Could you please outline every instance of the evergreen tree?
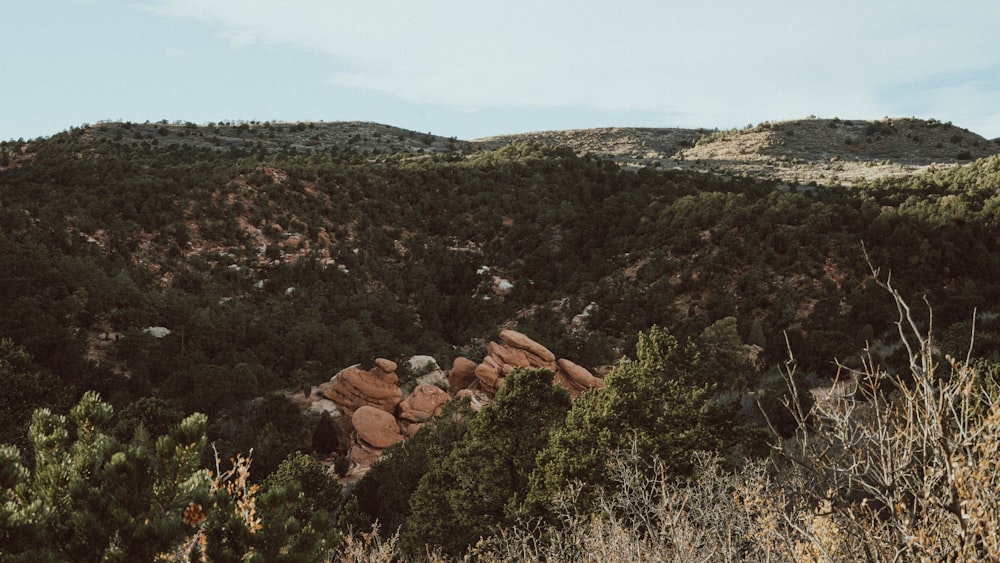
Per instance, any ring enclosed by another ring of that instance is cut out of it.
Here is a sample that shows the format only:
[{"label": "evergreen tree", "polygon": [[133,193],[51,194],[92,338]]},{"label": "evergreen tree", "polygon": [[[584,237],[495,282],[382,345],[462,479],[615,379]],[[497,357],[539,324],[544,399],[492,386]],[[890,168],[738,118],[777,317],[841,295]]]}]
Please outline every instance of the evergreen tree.
[{"label": "evergreen tree", "polygon": [[[184,557],[206,545],[205,554],[213,561],[315,561],[330,557],[340,537],[332,528],[331,510],[339,495],[339,485],[318,468],[294,457],[263,491],[249,482],[249,459],[238,456],[233,468],[219,476],[199,467],[206,444],[207,416],[192,414],[164,435],[149,440],[139,431],[129,443],[117,440],[110,432],[114,409],[93,392],[87,392],[67,417],[42,408],[34,412],[29,432],[34,450],[33,471],[23,465],[17,447],[0,445],[0,561],[153,561],[168,555]],[[307,487],[313,496],[306,500],[303,490]]]},{"label": "evergreen tree", "polygon": [[656,457],[662,461],[664,474],[670,477],[681,477],[690,474],[695,451],[716,449],[717,435],[725,428],[713,428],[714,410],[711,400],[713,386],[705,383],[696,346],[692,342],[682,345],[664,329],[654,327],[645,333],[640,333],[636,349],[636,361],[623,360],[605,379],[605,388],[599,391],[593,390],[582,395],[574,402],[564,425],[555,430],[547,447],[539,454],[538,467],[531,477],[530,509],[537,515],[547,515],[553,499],[574,481],[584,484],[580,499],[585,505],[592,499],[595,487],[609,487],[608,460],[615,452],[630,449],[634,443],[637,452],[644,460]]},{"label": "evergreen tree", "polygon": [[351,500],[358,513],[352,516],[354,523],[379,521],[381,532],[392,534],[399,530],[406,531],[405,525],[411,512],[410,501],[421,480],[432,466],[436,466],[459,444],[467,429],[467,420],[473,415],[467,400],[453,400],[445,405],[441,414],[410,438],[397,444],[384,452],[381,458],[375,463],[358,484]]},{"label": "evergreen tree", "polygon": [[321,414],[312,436],[312,446],[315,451],[324,453],[328,453],[336,451],[340,449],[340,445],[339,430],[327,411],[324,410]]},{"label": "evergreen tree", "polygon": [[[4,473],[8,501],[2,507],[3,535],[27,538],[11,544],[3,543],[10,556],[27,560],[96,561],[150,561],[179,544],[194,531],[193,524],[184,514],[190,508],[208,505],[210,482],[208,472],[197,468],[205,442],[206,416],[197,414],[188,417],[169,434],[158,438],[154,443],[122,444],[109,435],[108,428],[113,412],[111,406],[102,402],[96,393],[88,392],[71,411],[69,418],[41,409],[35,411],[29,433],[33,442],[35,464],[33,474],[17,464]],[[15,451],[5,446],[4,454],[8,462]]]},{"label": "evergreen tree", "polygon": [[493,404],[486,407],[468,423],[467,433],[445,458],[433,461],[428,472],[421,480],[410,502],[412,512],[402,539],[403,548],[413,555],[421,553],[425,544],[440,546],[447,553],[458,556],[479,539],[516,522],[521,513],[521,506],[529,489],[529,477],[534,469],[537,454],[546,445],[550,431],[561,423],[570,404],[568,392],[552,384],[553,374],[550,370],[530,370],[516,369],[507,377]]}]

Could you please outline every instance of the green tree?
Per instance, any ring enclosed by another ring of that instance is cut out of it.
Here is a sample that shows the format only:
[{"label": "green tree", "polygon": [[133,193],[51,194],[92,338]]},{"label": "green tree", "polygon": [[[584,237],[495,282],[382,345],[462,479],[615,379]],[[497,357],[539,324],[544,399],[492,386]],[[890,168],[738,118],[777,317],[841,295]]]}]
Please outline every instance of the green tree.
[{"label": "green tree", "polygon": [[47,371],[36,367],[31,357],[26,350],[9,339],[3,337],[0,341],[0,418],[0,443],[8,443],[23,447],[29,446],[27,430],[34,408],[45,407],[59,411],[69,406],[69,394],[59,378]]},{"label": "green tree", "polygon": [[682,345],[665,330],[654,326],[648,332],[639,334],[635,360],[623,360],[605,379],[605,389],[586,392],[574,402],[564,425],[554,431],[548,445],[539,455],[537,469],[531,477],[530,509],[537,515],[547,515],[552,500],[574,482],[583,483],[580,499],[584,506],[589,505],[598,487],[609,487],[608,461],[614,452],[627,450],[634,447],[641,458],[662,460],[664,474],[673,479],[689,475],[696,451],[714,450],[719,442],[718,436],[727,428],[716,427],[719,420],[711,399],[714,386],[705,383],[696,346],[690,342]]},{"label": "green tree", "polygon": [[561,423],[570,404],[568,392],[552,384],[554,374],[548,370],[527,370],[517,369],[507,377],[494,402],[469,421],[467,433],[445,458],[436,460],[421,480],[410,502],[412,512],[401,540],[404,550],[413,555],[421,553],[426,544],[438,546],[451,555],[458,555],[479,539],[516,522],[521,514],[521,506],[529,489],[529,480],[538,452],[547,445],[549,432]]},{"label": "green tree", "polygon": [[441,414],[410,438],[387,449],[358,484],[351,499],[358,513],[357,522],[380,522],[380,531],[391,535],[398,530],[406,531],[405,525],[411,513],[410,501],[421,480],[431,467],[439,464],[461,440],[467,429],[467,421],[472,413],[468,400],[453,400],[446,404]]},{"label": "green tree", "polygon": [[703,359],[703,369],[710,381],[717,383],[719,387],[728,389],[744,387],[748,382],[749,368],[739,335],[736,318],[729,316],[715,322],[704,329],[698,338],[698,348]]},{"label": "green tree", "polygon": [[107,432],[113,409],[92,392],[87,392],[66,418],[43,408],[35,411],[29,432],[34,446],[34,472],[30,472],[12,460],[17,451],[10,447],[3,447],[5,503],[0,506],[0,535],[17,540],[0,542],[6,554],[14,560],[67,561],[149,561],[179,544],[194,531],[191,521],[185,518],[187,508],[208,506],[210,475],[197,467],[205,444],[205,415],[193,415],[153,443],[121,444]]},{"label": "green tree", "polygon": [[324,410],[321,414],[313,433],[312,438],[312,446],[315,451],[319,452],[328,453],[338,451],[341,447],[340,443],[339,430],[328,412]]}]

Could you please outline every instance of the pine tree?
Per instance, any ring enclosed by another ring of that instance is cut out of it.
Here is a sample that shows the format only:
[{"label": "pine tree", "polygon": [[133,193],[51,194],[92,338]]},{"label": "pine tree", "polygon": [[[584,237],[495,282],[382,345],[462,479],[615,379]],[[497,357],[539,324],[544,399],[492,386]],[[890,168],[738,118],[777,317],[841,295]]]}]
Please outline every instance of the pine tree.
[{"label": "pine tree", "polygon": [[432,460],[430,470],[421,480],[410,502],[412,512],[402,539],[403,548],[413,555],[422,553],[424,544],[440,546],[447,553],[458,556],[481,537],[491,535],[495,530],[515,523],[521,514],[521,506],[529,489],[529,477],[534,469],[537,454],[547,444],[549,432],[563,421],[571,401],[565,390],[552,384],[554,374],[548,370],[528,370],[516,369],[507,377],[493,404],[486,407],[468,423],[467,433],[444,459]]},{"label": "pine tree", "polygon": [[717,442],[712,422],[714,416],[711,398],[713,387],[705,383],[697,348],[689,342],[683,346],[664,329],[653,327],[646,333],[640,333],[634,361],[623,360],[605,379],[605,388],[599,392],[592,390],[582,395],[574,402],[563,426],[554,431],[549,444],[538,456],[538,467],[531,477],[531,490],[528,505],[535,515],[549,515],[552,500],[574,481],[584,484],[579,500],[585,506],[592,499],[597,487],[609,487],[608,461],[615,452],[634,448],[643,459],[657,458],[662,461],[664,474],[673,478],[688,475],[692,469],[694,452],[714,449]]},{"label": "pine tree", "polygon": [[[33,474],[17,464],[4,473],[4,486],[11,500],[2,507],[6,534],[15,529],[26,539],[14,544],[6,555],[38,560],[111,561],[151,560],[180,543],[193,532],[193,526],[183,517],[189,507],[207,505],[210,483],[209,474],[197,468],[205,443],[206,416],[197,414],[188,417],[168,435],[159,437],[151,448],[149,444],[124,444],[111,437],[107,430],[114,410],[95,393],[89,391],[72,410],[68,418],[45,409],[35,410],[29,432],[34,447],[35,463]],[[17,454],[14,449],[5,446],[4,453],[8,460]]]}]

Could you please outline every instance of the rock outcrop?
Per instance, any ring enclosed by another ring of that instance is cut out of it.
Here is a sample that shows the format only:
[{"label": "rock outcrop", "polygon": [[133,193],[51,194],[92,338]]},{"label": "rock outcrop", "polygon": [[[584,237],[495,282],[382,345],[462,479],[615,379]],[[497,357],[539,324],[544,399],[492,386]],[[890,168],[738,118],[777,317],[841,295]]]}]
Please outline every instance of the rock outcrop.
[{"label": "rock outcrop", "polygon": [[442,408],[451,398],[449,394],[436,386],[420,384],[414,390],[400,405],[400,411],[399,418],[403,421],[411,423],[422,423],[440,413]]},{"label": "rock outcrop", "polygon": [[383,449],[393,445],[403,439],[399,425],[393,415],[377,408],[365,405],[360,408],[352,414],[352,423],[359,440],[374,448]]},{"label": "rock outcrop", "polygon": [[476,379],[475,371],[477,366],[475,362],[460,355],[453,360],[452,367],[448,373],[449,388],[453,393],[468,388]]},{"label": "rock outcrop", "polygon": [[605,384],[603,380],[595,376],[587,369],[567,359],[559,359],[557,363],[558,369],[555,374],[554,382],[566,389],[569,393],[572,399],[576,399],[579,395],[588,389],[593,388],[603,388]]},{"label": "rock outcrop", "polygon": [[499,342],[488,342],[487,354],[479,364],[461,356],[454,359],[450,370],[445,374],[431,356],[415,356],[408,361],[409,373],[420,375],[404,387],[414,389],[403,399],[404,392],[400,389],[396,362],[378,357],[373,368],[368,371],[356,365],[341,370],[330,381],[295,395],[302,395],[303,407],[316,413],[339,411],[341,426],[350,443],[348,457],[352,463],[346,479],[360,478],[379,457],[384,449],[416,434],[419,429],[442,411],[444,405],[454,397],[467,399],[472,409],[477,412],[490,403],[512,370],[544,368],[555,372],[554,383],[564,387],[574,399],[587,389],[603,387],[603,380],[585,368],[567,359],[559,359],[546,347],[517,331],[504,330],[499,333]]},{"label": "rock outcrop", "polygon": [[402,399],[402,394],[398,386],[398,377],[395,372],[396,363],[379,358],[376,362],[376,367],[371,370],[362,370],[359,364],[343,369],[332,378],[328,385],[323,386],[323,394],[338,405],[347,417],[362,406],[371,406],[392,414]]},{"label": "rock outcrop", "polygon": [[502,330],[499,335],[501,342],[489,342],[487,348],[488,354],[479,365],[475,367],[474,373],[480,387],[489,394],[494,394],[503,386],[503,378],[516,368],[544,368],[556,371],[555,355],[547,348],[519,332],[511,330]]},{"label": "rock outcrop", "polygon": [[[487,356],[474,369],[475,381],[472,386],[477,386],[492,397],[503,385],[504,378],[517,368],[537,369],[542,368],[551,370],[555,373],[554,382],[566,389],[574,399],[587,389],[603,387],[603,380],[585,368],[567,359],[558,359],[549,349],[521,333],[513,330],[504,330],[499,333],[500,342],[489,342],[487,346]],[[462,369],[467,369],[463,361]]]}]

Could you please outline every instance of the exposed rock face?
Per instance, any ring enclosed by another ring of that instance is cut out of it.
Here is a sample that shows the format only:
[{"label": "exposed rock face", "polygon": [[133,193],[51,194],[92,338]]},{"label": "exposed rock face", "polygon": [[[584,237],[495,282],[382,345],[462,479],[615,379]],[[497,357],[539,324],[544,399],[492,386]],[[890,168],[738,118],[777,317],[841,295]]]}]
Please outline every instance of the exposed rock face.
[{"label": "exposed rock face", "polygon": [[430,385],[418,385],[414,390],[400,405],[400,419],[413,423],[421,423],[440,413],[441,409],[451,398],[447,393],[438,387]]},{"label": "exposed rock face", "polygon": [[424,355],[417,355],[410,358],[407,362],[410,373],[421,374],[416,378],[417,385],[431,385],[439,387],[446,390],[449,389],[449,381],[446,374],[440,367],[433,357]]},{"label": "exposed rock face", "polygon": [[488,342],[486,357],[478,364],[464,357],[456,357],[447,375],[440,370],[436,361],[430,356],[415,356],[408,361],[409,372],[424,374],[406,386],[416,385],[404,401],[397,374],[397,363],[383,358],[376,359],[374,368],[367,371],[356,365],[341,370],[329,381],[297,395],[305,395],[301,400],[309,410],[318,413],[325,411],[342,413],[340,420],[343,429],[352,442],[348,455],[353,465],[346,476],[350,479],[360,478],[379,457],[384,449],[416,433],[436,415],[452,397],[446,389],[450,389],[454,396],[468,399],[473,410],[477,412],[493,401],[493,397],[504,384],[505,377],[518,368],[532,369],[543,368],[555,372],[554,383],[567,389],[574,399],[588,388],[603,387],[603,381],[588,370],[567,359],[558,359],[549,349],[516,330],[503,330],[499,336],[499,342]]},{"label": "exposed rock face", "polygon": [[476,380],[475,372],[477,364],[465,357],[459,356],[453,360],[452,367],[448,374],[449,387],[452,392],[456,392],[466,388]]},{"label": "exposed rock face", "polygon": [[352,416],[352,422],[359,440],[374,448],[383,449],[388,447],[403,439],[398,423],[393,415],[374,407],[368,406],[361,406]]},{"label": "exposed rock face", "polygon": [[475,369],[474,373],[482,389],[492,395],[503,385],[503,378],[516,368],[546,368],[554,371],[558,368],[555,362],[555,355],[545,347],[519,332],[511,330],[504,330],[499,334],[501,343],[493,342],[488,343],[488,354],[484,359]]},{"label": "exposed rock face", "polygon": [[502,330],[499,335],[500,339],[509,345],[526,351],[536,356],[545,362],[552,362],[556,359],[554,354],[542,345],[529,338],[525,335],[516,331],[510,330]]},{"label": "exposed rock face", "polygon": [[348,417],[362,406],[371,406],[392,414],[402,399],[402,393],[397,384],[399,379],[395,373],[396,363],[379,358],[376,362],[376,368],[369,371],[363,370],[357,365],[346,368],[334,376],[328,385],[324,386],[323,392],[325,396],[335,402]]},{"label": "exposed rock face", "polygon": [[567,359],[558,359],[558,369],[555,375],[554,382],[563,387],[568,391],[572,399],[576,399],[581,393],[591,388],[603,388],[604,384],[603,380],[594,376],[589,370]]},{"label": "exposed rock face", "polygon": [[504,378],[517,368],[537,369],[542,368],[551,370],[555,373],[554,382],[567,390],[574,399],[587,389],[597,387],[603,387],[603,381],[585,368],[565,359],[556,360],[555,355],[547,348],[519,332],[511,330],[504,330],[499,334],[501,342],[489,342],[487,348],[488,355],[475,367],[474,374],[480,388],[492,397],[503,385]]}]

